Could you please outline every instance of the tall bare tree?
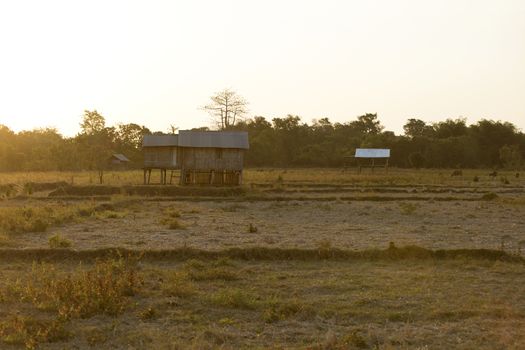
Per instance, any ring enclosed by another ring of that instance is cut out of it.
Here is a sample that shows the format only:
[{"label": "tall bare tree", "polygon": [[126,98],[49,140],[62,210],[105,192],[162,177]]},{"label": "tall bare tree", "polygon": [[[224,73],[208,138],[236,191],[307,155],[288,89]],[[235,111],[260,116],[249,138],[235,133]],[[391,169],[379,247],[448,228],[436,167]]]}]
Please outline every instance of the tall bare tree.
[{"label": "tall bare tree", "polygon": [[229,89],[225,89],[210,97],[211,102],[203,107],[213,118],[219,129],[223,130],[232,127],[240,120],[241,120],[248,111],[247,107],[248,103],[244,98],[236,93],[236,92]]}]

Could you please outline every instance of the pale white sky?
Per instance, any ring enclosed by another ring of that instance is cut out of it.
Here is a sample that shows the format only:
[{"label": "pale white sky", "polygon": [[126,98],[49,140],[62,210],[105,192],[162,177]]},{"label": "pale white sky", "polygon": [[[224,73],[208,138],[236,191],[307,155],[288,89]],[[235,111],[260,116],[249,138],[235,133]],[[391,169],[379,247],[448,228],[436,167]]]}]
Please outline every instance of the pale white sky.
[{"label": "pale white sky", "polygon": [[77,134],[83,109],[97,109],[111,125],[119,122],[144,124],[154,130],[167,131],[171,123],[183,128],[210,125],[210,117],[198,107],[207,103],[210,95],[224,88],[231,88],[250,101],[250,116],[261,115],[270,119],[296,113],[309,123],[313,118],[329,117],[333,121],[349,121],[366,112],[377,113],[386,128],[400,133],[407,118],[415,117],[428,121],[437,121],[452,117],[467,117],[469,123],[485,118],[510,121],[525,130],[525,1],[441,0],[328,1],[247,1],[112,1],[0,0],[0,122],[15,130],[54,126],[67,135]]}]

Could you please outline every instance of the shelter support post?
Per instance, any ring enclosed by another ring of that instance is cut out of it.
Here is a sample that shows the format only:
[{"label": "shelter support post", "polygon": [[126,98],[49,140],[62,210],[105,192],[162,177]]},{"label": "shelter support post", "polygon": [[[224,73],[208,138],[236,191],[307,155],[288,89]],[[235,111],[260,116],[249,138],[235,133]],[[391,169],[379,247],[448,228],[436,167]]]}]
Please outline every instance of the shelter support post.
[{"label": "shelter support post", "polygon": [[212,184],[214,183],[215,175],[215,171],[213,170],[211,170],[210,175],[210,182],[208,183]]}]

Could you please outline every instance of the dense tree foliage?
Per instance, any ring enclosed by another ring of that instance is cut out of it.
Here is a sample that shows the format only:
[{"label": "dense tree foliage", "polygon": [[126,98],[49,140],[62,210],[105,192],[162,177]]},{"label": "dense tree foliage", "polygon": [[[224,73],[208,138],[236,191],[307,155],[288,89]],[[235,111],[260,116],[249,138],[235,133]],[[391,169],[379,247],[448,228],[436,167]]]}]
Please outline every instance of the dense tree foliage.
[{"label": "dense tree foliage", "polygon": [[448,119],[442,122],[430,124],[418,119],[410,118],[404,126],[405,135],[396,135],[392,132],[384,130],[376,114],[366,114],[346,123],[332,123],[326,118],[315,120],[309,125],[302,122],[299,117],[290,115],[285,118],[274,118],[271,123],[261,116],[239,122],[233,129],[248,131],[250,136],[250,151],[246,154],[247,165],[258,166],[342,166],[358,147],[375,148],[391,148],[391,164],[400,167],[429,167],[442,168],[483,167],[496,168],[503,167],[518,169],[522,166],[522,160],[525,155],[525,135],[516,129],[511,123],[488,120],[482,120],[468,127],[465,119]]},{"label": "dense tree foliage", "polygon": [[[281,118],[275,118],[270,121],[261,116],[239,121],[224,129],[248,131],[250,139],[250,149],[246,156],[246,165],[251,166],[276,166],[283,167],[294,166],[339,167],[345,163],[358,147],[388,148],[392,150],[391,164],[400,167],[440,167],[457,168],[478,167],[520,169],[525,155],[525,135],[510,123],[483,119],[474,125],[467,125],[465,119],[450,119],[436,123],[428,123],[416,118],[409,119],[404,127],[405,135],[396,135],[392,132],[384,130],[376,114],[365,114],[352,121],[341,123],[333,123],[327,118],[318,119],[309,124],[303,122],[299,116],[291,115]],[[124,153],[132,162],[131,167],[139,168],[143,164],[141,147],[143,136],[152,132],[147,128],[136,124],[120,124],[114,127],[106,126],[105,118],[96,111],[85,111],[80,126],[80,133],[70,138],[61,136],[56,129],[48,128],[16,133],[0,124],[0,171],[52,170],[99,170],[105,166],[110,153]]]}]

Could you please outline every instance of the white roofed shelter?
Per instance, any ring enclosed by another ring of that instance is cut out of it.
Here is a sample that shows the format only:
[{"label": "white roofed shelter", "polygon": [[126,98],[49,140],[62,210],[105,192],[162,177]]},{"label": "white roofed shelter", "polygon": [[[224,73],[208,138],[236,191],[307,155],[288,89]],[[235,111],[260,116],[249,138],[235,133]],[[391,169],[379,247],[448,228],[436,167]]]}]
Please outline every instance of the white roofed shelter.
[{"label": "white roofed shelter", "polygon": [[361,173],[362,168],[368,167],[372,169],[372,173],[375,167],[384,167],[387,172],[388,170],[388,164],[390,156],[390,149],[363,148],[356,148],[354,159],[355,157],[357,164],[359,173]]}]

